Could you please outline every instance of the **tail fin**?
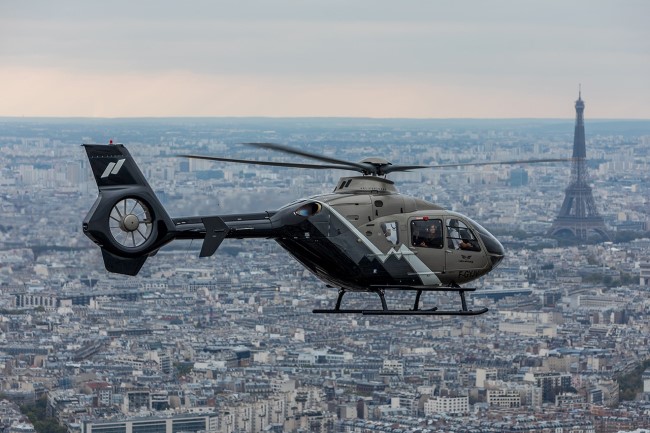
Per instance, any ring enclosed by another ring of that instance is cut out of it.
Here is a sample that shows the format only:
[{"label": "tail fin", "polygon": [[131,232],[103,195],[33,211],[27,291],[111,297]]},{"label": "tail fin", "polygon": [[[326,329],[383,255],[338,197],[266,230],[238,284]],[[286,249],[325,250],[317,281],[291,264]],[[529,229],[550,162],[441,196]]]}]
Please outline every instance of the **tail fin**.
[{"label": "tail fin", "polygon": [[136,185],[149,187],[149,185],[125,146],[121,144],[109,145],[85,144],[84,145],[95,179],[100,191],[107,187]]},{"label": "tail fin", "polygon": [[101,248],[105,266],[108,271],[129,275],[137,275],[147,257],[156,253],[161,247],[175,238],[174,224],[128,151],[123,145],[104,145],[86,144],[84,145],[99,191],[99,196],[83,222],[83,232]]}]

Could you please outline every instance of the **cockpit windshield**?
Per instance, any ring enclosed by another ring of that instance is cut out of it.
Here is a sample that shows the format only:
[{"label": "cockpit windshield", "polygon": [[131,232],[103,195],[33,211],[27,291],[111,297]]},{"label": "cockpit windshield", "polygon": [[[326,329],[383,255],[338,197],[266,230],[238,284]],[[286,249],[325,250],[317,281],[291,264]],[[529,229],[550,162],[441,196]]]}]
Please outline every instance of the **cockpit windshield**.
[{"label": "cockpit windshield", "polygon": [[467,217],[465,217],[482,239],[484,244],[486,248],[489,253],[503,256],[505,253],[504,249],[500,242],[488,231],[478,223],[471,219]]}]

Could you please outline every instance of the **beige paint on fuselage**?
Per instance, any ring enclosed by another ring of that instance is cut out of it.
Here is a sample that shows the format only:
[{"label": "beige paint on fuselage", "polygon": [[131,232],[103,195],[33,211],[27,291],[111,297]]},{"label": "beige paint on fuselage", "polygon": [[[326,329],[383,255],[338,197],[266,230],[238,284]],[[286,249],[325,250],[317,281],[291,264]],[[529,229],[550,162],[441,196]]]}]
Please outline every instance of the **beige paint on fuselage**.
[{"label": "beige paint on fuselage", "polygon": [[[392,181],[380,177],[359,176],[341,178],[333,193],[314,197],[330,206],[353,226],[383,254],[387,254],[391,251],[405,251],[405,246],[413,254],[432,272],[436,275],[442,284],[462,284],[473,280],[489,272],[491,268],[489,256],[477,235],[477,241],[481,251],[458,250],[447,238],[446,219],[451,218],[457,219],[471,227],[468,221],[460,214],[448,211],[437,205],[409,196],[399,194]],[[412,245],[410,224],[412,220],[422,219],[441,219],[444,230],[443,235],[444,243],[442,248],[431,248]],[[397,243],[391,242],[384,231],[387,223],[397,227]]]}]

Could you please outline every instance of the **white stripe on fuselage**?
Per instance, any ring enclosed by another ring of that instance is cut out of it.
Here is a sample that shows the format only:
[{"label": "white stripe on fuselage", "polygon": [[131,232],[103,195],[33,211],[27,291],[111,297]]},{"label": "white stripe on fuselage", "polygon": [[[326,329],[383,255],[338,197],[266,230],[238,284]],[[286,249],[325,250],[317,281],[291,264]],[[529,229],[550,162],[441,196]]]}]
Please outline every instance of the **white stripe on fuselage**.
[{"label": "white stripe on fuselage", "polygon": [[383,253],[365,236],[353,225],[345,218],[340,214],[331,206],[321,201],[316,201],[326,208],[344,224],[350,230],[357,235],[358,239],[372,252],[371,256],[377,258],[383,263],[391,256],[396,256],[396,258],[406,260],[411,266],[420,278],[424,285],[437,285],[442,284],[440,280],[430,268],[416,256],[414,252],[409,249],[406,245],[402,244],[398,250],[391,248],[387,253]]}]

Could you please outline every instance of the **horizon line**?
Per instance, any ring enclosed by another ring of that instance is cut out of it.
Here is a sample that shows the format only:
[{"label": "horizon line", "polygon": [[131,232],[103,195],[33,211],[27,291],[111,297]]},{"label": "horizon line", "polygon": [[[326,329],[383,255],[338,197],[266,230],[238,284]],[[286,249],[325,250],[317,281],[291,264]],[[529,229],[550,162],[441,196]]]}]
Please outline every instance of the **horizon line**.
[{"label": "horizon line", "polygon": [[[186,116],[182,115],[174,116],[136,116],[114,117],[88,116],[28,116],[0,115],[0,119],[13,120],[61,120],[66,119],[89,120],[158,120],[181,119],[204,119],[208,120],[231,119],[254,119],[277,120],[307,120],[311,119],[318,120],[325,120],[330,119],[335,120],[350,119],[385,121],[413,120],[420,121],[456,121],[460,120],[477,121],[522,120],[550,121],[555,120],[574,120],[575,116],[567,117],[381,117],[359,116],[267,116],[263,115],[253,116]],[[650,118],[614,117],[610,118],[606,117],[600,118],[592,118],[586,119],[586,122],[597,121],[650,121]]]}]

